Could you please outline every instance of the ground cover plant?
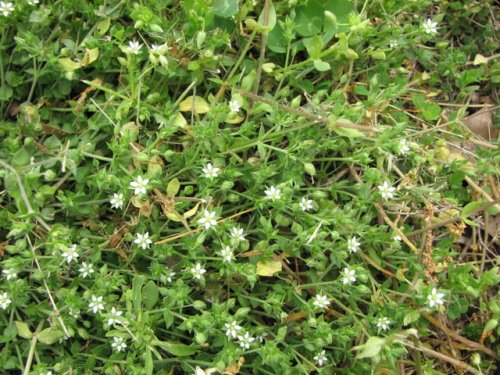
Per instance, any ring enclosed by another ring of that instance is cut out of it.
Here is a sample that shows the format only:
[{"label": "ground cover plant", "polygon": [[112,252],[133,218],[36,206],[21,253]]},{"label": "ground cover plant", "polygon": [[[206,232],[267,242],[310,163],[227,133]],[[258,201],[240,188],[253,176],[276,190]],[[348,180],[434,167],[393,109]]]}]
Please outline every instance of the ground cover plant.
[{"label": "ground cover plant", "polygon": [[495,1],[204,0],[80,1],[0,0],[0,373],[17,374],[494,374],[497,370],[500,305],[498,299],[498,160],[496,115],[500,69],[498,58],[498,7]]}]

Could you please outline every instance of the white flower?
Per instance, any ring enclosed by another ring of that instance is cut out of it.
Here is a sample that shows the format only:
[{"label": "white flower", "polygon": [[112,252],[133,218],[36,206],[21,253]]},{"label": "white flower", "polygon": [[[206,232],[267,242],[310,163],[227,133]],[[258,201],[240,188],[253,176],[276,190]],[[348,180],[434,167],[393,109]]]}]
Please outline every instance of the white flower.
[{"label": "white flower", "polygon": [[0,12],[3,16],[7,17],[11,13],[14,11],[14,7],[12,3],[10,2],[6,2],[0,1]]},{"label": "white flower", "polygon": [[399,152],[399,154],[403,155],[410,151],[410,148],[406,140],[407,139],[402,139],[400,142],[398,150]]},{"label": "white flower", "polygon": [[80,311],[74,311],[71,307],[68,312],[69,315],[76,319],[80,318],[79,317]]},{"label": "white flower", "polygon": [[233,100],[229,102],[229,107],[231,111],[232,112],[236,113],[239,112],[240,108],[241,108],[239,103],[235,100]]},{"label": "white flower", "polygon": [[325,350],[323,350],[315,356],[314,359],[318,365],[319,366],[323,366],[323,364],[327,362],[327,358],[326,355]]},{"label": "white flower", "polygon": [[34,6],[32,5],[36,5],[39,4],[39,0],[28,0],[28,4]]},{"label": "white flower", "polygon": [[313,204],[312,206],[313,201],[306,198],[307,197],[302,197],[300,202],[299,205],[302,211],[307,211],[313,209]]},{"label": "white flower", "polygon": [[238,337],[239,343],[242,348],[249,349],[252,342],[255,341],[255,338],[250,336],[250,335],[247,331],[245,334],[241,336],[240,334]]},{"label": "white flower", "polygon": [[389,185],[387,181],[385,181],[383,185],[378,186],[378,188],[380,191],[383,198],[384,199],[389,199],[393,198],[394,194],[395,188]]},{"label": "white flower", "polygon": [[163,46],[163,45],[152,44],[150,48],[151,53],[159,53]]},{"label": "white flower", "polygon": [[233,250],[229,247],[231,246],[225,246],[221,251],[221,255],[223,259],[224,262],[230,263],[234,258]]},{"label": "white flower", "polygon": [[260,342],[258,343],[263,343],[265,338],[268,336],[268,333],[264,332],[258,336],[257,339]]},{"label": "white flower", "polygon": [[216,216],[216,212],[215,211],[211,211],[205,210],[202,217],[198,220],[198,224],[203,225],[206,229],[210,229],[211,227],[215,227],[217,224]]},{"label": "white flower", "polygon": [[358,252],[360,246],[360,242],[358,241],[357,237],[354,236],[349,239],[348,238],[347,245],[349,251],[354,253]]},{"label": "white flower", "polygon": [[244,231],[242,228],[235,227],[232,227],[230,231],[230,235],[231,239],[232,239],[239,242],[245,240],[244,233],[243,235]]},{"label": "white flower", "polygon": [[130,54],[138,55],[142,47],[142,44],[137,41],[130,41],[127,47],[125,48],[127,52],[132,53]]},{"label": "white flower", "polygon": [[236,321],[232,321],[229,323],[225,323],[226,335],[226,336],[230,337],[235,338],[238,336],[238,331],[242,329],[242,327],[238,325]]},{"label": "white flower", "polygon": [[394,48],[398,46],[398,44],[399,44],[397,40],[390,40],[389,42],[389,46],[390,48]]},{"label": "white flower", "polygon": [[114,193],[112,198],[110,199],[110,203],[112,208],[120,209],[122,208],[124,204],[123,195],[122,193]]},{"label": "white flower", "polygon": [[399,235],[395,235],[393,238],[394,241],[398,242],[402,241],[402,239]]},{"label": "white flower", "polygon": [[386,317],[380,317],[377,322],[376,325],[379,330],[388,330],[390,327],[391,321]]},{"label": "white flower", "polygon": [[76,245],[72,245],[71,247],[65,249],[62,253],[62,257],[66,258],[66,260],[68,264],[75,260],[79,257],[79,255],[76,250],[77,248],[77,246]]},{"label": "white flower", "polygon": [[150,247],[150,245],[152,242],[149,238],[149,232],[147,232],[143,234],[137,233],[136,235],[136,239],[134,240],[134,244],[135,243],[144,250]]},{"label": "white flower", "polygon": [[314,298],[313,305],[318,308],[321,309],[326,309],[330,304],[329,300],[328,302],[328,297],[320,294],[317,294]]},{"label": "white flower", "polygon": [[124,312],[116,310],[114,306],[113,306],[109,314],[108,323],[109,327],[110,326],[116,323],[117,324],[121,324],[120,317],[123,313]]},{"label": "white flower", "polygon": [[175,272],[170,271],[169,272],[167,268],[166,273],[165,280],[168,282],[172,282],[172,279],[174,275],[175,277]]},{"label": "white flower", "polygon": [[432,21],[431,19],[427,19],[423,24],[422,27],[425,33],[429,34],[433,34],[437,33],[437,22]]},{"label": "white flower", "polygon": [[127,346],[125,343],[123,338],[119,337],[113,337],[113,341],[115,341],[110,345],[118,352],[120,352],[126,348]]},{"label": "white flower", "polygon": [[267,198],[274,201],[275,200],[280,200],[281,198],[281,190],[278,188],[274,186],[271,186],[271,187],[266,190],[265,189],[266,198]]},{"label": "white flower", "polygon": [[428,302],[430,307],[432,308],[439,305],[443,305],[444,302],[443,299],[445,295],[446,294],[441,293],[440,294],[436,288],[433,288],[431,292],[428,296]]},{"label": "white flower", "polygon": [[102,296],[97,297],[93,295],[91,297],[91,301],[88,306],[93,312],[93,313],[97,313],[103,310],[104,310],[104,306],[102,302],[103,298]]},{"label": "white flower", "polygon": [[142,194],[146,194],[148,189],[149,179],[143,179],[142,176],[137,176],[136,180],[131,182],[130,183],[130,188],[134,190],[134,194],[137,195]]},{"label": "white flower", "polygon": [[4,310],[10,305],[12,301],[8,298],[8,294],[5,292],[1,294],[0,295],[0,308]]},{"label": "white flower", "polygon": [[194,278],[200,280],[201,280],[202,277],[205,272],[206,274],[206,269],[203,268],[200,263],[198,263],[193,267],[191,269],[191,273],[192,273]]},{"label": "white flower", "polygon": [[352,283],[356,281],[355,272],[354,270],[350,270],[347,268],[345,268],[344,267],[342,280],[344,285]]},{"label": "white flower", "polygon": [[202,170],[203,173],[205,178],[213,179],[213,178],[217,177],[220,170],[220,168],[214,166],[210,163],[208,163]]},{"label": "white flower", "polygon": [[5,276],[6,280],[16,279],[17,278],[17,274],[14,269],[5,269],[1,271]]},{"label": "white flower", "polygon": [[94,273],[94,271],[93,264],[91,263],[87,264],[86,262],[82,262],[79,272],[80,272],[82,277],[85,278],[93,273]]}]

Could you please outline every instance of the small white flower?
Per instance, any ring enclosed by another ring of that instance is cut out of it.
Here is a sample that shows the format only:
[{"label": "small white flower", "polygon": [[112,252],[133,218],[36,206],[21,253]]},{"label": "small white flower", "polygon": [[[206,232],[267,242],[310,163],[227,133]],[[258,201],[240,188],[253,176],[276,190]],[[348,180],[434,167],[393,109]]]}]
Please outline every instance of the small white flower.
[{"label": "small white flower", "polygon": [[383,199],[392,199],[394,195],[395,188],[389,185],[387,181],[385,181],[383,185],[378,186],[378,188],[380,191]]},{"label": "small white flower", "polygon": [[244,231],[242,228],[235,227],[232,227],[230,231],[230,235],[231,239],[236,240],[234,241],[240,242],[245,240],[244,233],[243,235]]},{"label": "small white flower", "polygon": [[281,198],[281,190],[278,188],[274,186],[271,186],[271,187],[266,190],[265,189],[266,198],[267,198],[273,201],[276,200],[280,200]]},{"label": "small white flower", "polygon": [[425,33],[430,34],[434,34],[438,32],[437,29],[437,22],[432,21],[431,19],[427,19],[423,24],[422,27]]},{"label": "small white flower", "polygon": [[217,177],[220,170],[220,168],[214,166],[210,163],[208,163],[202,170],[203,173],[205,178],[212,179]]},{"label": "small white flower", "polygon": [[255,341],[255,338],[250,336],[251,335],[247,332],[243,335],[239,335],[238,338],[240,346],[245,349],[249,349],[252,342]]},{"label": "small white flower", "polygon": [[229,102],[229,107],[231,111],[231,112],[235,113],[239,112],[239,111],[241,107],[237,100],[233,100]]},{"label": "small white flower", "polygon": [[444,302],[443,299],[445,295],[446,294],[441,293],[440,294],[436,288],[433,288],[431,292],[428,296],[428,299],[429,307],[433,308],[434,307],[439,305],[443,305]]},{"label": "small white flower", "polygon": [[330,304],[330,303],[327,296],[319,294],[317,294],[314,298],[313,305],[318,308],[321,309],[327,309]]},{"label": "small white flower", "polygon": [[191,273],[192,273],[194,278],[200,280],[201,280],[204,273],[206,273],[206,269],[203,268],[200,263],[198,263],[193,267],[191,269]]},{"label": "small white flower", "polygon": [[347,268],[345,268],[344,267],[342,280],[344,285],[346,285],[352,283],[356,281],[355,272],[354,270],[351,270]]},{"label": "small white flower", "polygon": [[103,301],[103,297],[101,296],[97,297],[93,295],[91,297],[91,301],[88,306],[89,306],[90,310],[92,310],[94,314],[104,310],[104,306],[102,302]]},{"label": "small white flower", "polygon": [[143,179],[142,176],[137,176],[136,180],[131,182],[130,183],[130,188],[134,190],[134,194],[137,195],[142,194],[146,194],[148,189],[149,179]]},{"label": "small white flower", "polygon": [[393,238],[393,240],[397,242],[401,242],[402,240],[402,239],[399,235],[395,235]]},{"label": "small white flower", "polygon": [[125,343],[123,338],[119,337],[113,337],[113,341],[115,341],[110,345],[118,352],[120,352],[126,348],[127,346]]},{"label": "small white flower", "polygon": [[127,47],[125,48],[127,52],[132,53],[130,54],[138,55],[142,47],[142,44],[137,41],[130,41]]},{"label": "small white flower", "polygon": [[389,42],[389,46],[390,48],[394,48],[398,46],[398,44],[399,44],[397,40],[390,40]]},{"label": "small white flower", "polygon": [[407,142],[406,139],[402,139],[400,142],[398,149],[399,153],[399,154],[403,155],[407,153],[410,151],[410,147]]},{"label": "small white flower", "polygon": [[39,0],[28,0],[28,4],[34,6],[32,5],[36,5],[39,4]]},{"label": "small white flower", "polygon": [[4,16],[6,17],[15,10],[14,9],[13,3],[0,1],[0,13]]},{"label": "small white flower", "polygon": [[11,300],[6,292],[0,294],[0,308],[4,310],[10,305],[12,301]]},{"label": "small white flower", "polygon": [[76,245],[72,245],[71,247],[65,249],[62,253],[62,257],[66,258],[66,260],[68,264],[75,260],[79,257],[79,254],[77,252],[77,247]]},{"label": "small white flower", "polygon": [[109,314],[108,323],[109,327],[110,326],[116,323],[116,324],[120,324],[121,323],[120,318],[123,313],[124,312],[116,310],[114,306],[113,306]]},{"label": "small white flower", "polygon": [[379,330],[387,330],[390,328],[391,322],[387,317],[380,317],[377,322],[376,325]]},{"label": "small white flower", "polygon": [[225,246],[221,251],[221,255],[223,259],[223,261],[229,263],[233,260],[234,260],[234,255],[233,250],[229,247],[231,246]]},{"label": "small white flower", "polygon": [[264,332],[258,336],[257,339],[260,342],[258,343],[263,343],[265,338],[268,336],[268,333]]},{"label": "small white flower", "polygon": [[175,272],[169,271],[167,268],[166,273],[165,280],[168,282],[172,282],[173,276],[175,276]]},{"label": "small white flower", "polygon": [[152,44],[150,48],[151,53],[159,53],[161,49],[164,46],[162,45]]},{"label": "small white flower", "polygon": [[360,247],[360,242],[359,242],[357,237],[354,236],[349,239],[348,238],[347,245],[349,251],[354,253],[358,252],[358,251]]},{"label": "small white flower", "polygon": [[235,338],[238,336],[238,331],[242,329],[242,327],[238,325],[236,321],[232,321],[229,323],[225,323],[226,335],[226,336],[230,337]]},{"label": "small white flower", "polygon": [[319,366],[323,366],[323,364],[327,362],[327,359],[325,350],[323,350],[315,356],[314,359],[318,365]]},{"label": "small white flower", "polygon": [[80,273],[83,278],[85,278],[95,272],[93,266],[93,264],[91,263],[82,262],[81,266],[79,270]]},{"label": "small white flower", "polygon": [[214,227],[217,225],[216,215],[216,211],[211,211],[205,210],[203,213],[202,217],[198,220],[198,224],[204,226],[206,230],[207,229],[211,229],[209,228]]},{"label": "small white flower", "polygon": [[69,315],[76,319],[78,319],[80,316],[80,311],[74,311],[71,307],[68,312]]},{"label": "small white flower", "polygon": [[110,203],[112,208],[120,209],[122,208],[124,204],[123,195],[122,193],[114,193],[112,198],[110,199]]},{"label": "small white flower", "polygon": [[135,245],[136,244],[144,250],[149,248],[152,242],[149,238],[149,232],[147,232],[143,234],[138,233],[136,234],[136,238],[134,241]]},{"label": "small white flower", "polygon": [[17,278],[17,274],[14,269],[5,269],[1,271],[5,276],[6,280],[16,279]]},{"label": "small white flower", "polygon": [[299,205],[301,210],[303,211],[307,211],[313,209],[313,204],[312,206],[313,201],[306,198],[307,197],[302,197],[300,202]]}]

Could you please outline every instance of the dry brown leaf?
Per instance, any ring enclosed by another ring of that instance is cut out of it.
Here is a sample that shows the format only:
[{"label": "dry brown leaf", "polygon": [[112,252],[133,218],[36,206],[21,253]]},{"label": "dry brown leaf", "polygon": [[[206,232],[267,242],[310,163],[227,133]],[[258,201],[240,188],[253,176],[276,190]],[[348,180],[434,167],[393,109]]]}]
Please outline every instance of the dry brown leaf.
[{"label": "dry brown leaf", "polygon": [[493,113],[492,111],[484,111],[484,112],[469,118],[464,119],[462,122],[466,125],[468,129],[476,135],[488,141],[495,140],[498,136],[498,130],[493,125],[493,121],[492,117]]},{"label": "dry brown leaf", "polygon": [[241,366],[244,364],[245,360],[243,356],[240,356],[238,362],[230,364],[224,371],[223,375],[235,375],[239,374]]}]

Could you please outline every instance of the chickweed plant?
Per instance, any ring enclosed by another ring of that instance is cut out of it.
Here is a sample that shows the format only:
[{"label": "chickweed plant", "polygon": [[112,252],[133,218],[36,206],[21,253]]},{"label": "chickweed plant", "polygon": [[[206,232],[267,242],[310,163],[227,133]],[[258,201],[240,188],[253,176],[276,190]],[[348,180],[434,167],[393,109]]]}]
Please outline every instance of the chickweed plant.
[{"label": "chickweed plant", "polygon": [[411,0],[94,0],[0,0],[0,374],[426,374],[496,374],[499,359],[498,238],[498,129],[495,125],[500,71],[498,56],[498,5],[495,1]]}]

